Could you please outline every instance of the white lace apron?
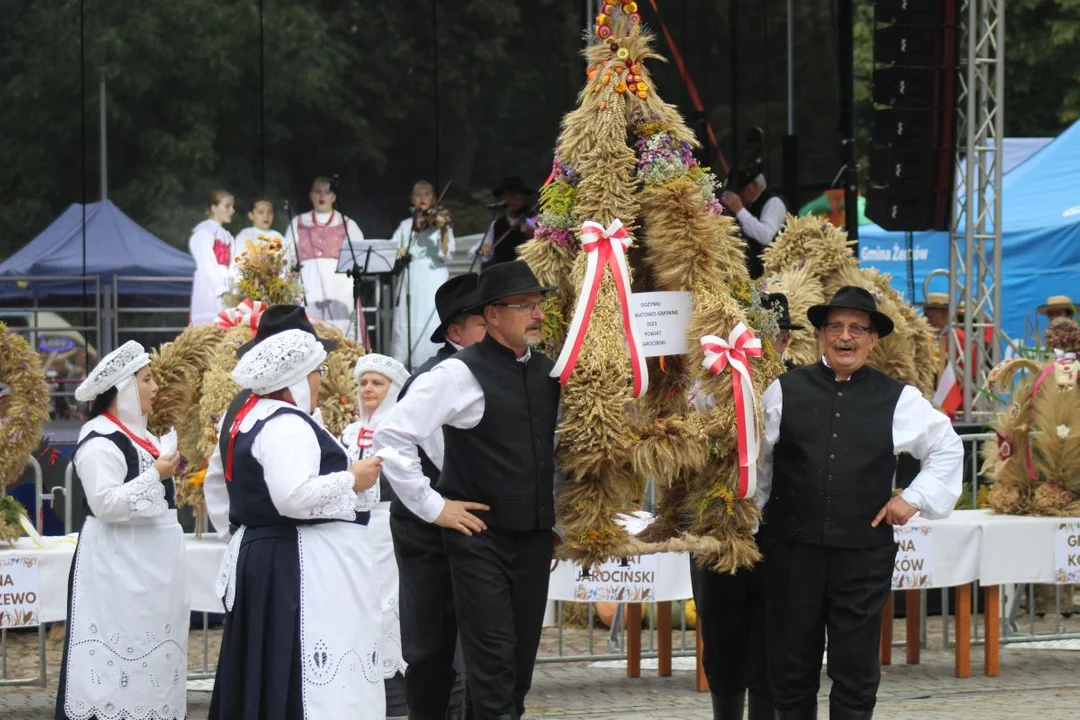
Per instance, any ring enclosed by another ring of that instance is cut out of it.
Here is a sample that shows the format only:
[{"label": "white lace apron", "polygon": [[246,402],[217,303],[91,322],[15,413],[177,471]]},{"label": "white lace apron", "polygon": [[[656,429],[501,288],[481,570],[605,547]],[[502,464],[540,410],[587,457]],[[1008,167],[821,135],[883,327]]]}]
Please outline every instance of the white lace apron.
[{"label": "white lace apron", "polygon": [[[378,648],[382,614],[374,556],[370,547],[368,527],[348,522],[333,522],[324,524],[299,526],[298,531],[301,595],[301,643],[304,713],[309,720],[385,720],[385,698]],[[216,587],[230,611],[235,601],[236,568],[244,527],[231,539]]]},{"label": "white lace apron", "polygon": [[152,518],[136,518],[124,523],[105,523],[88,516],[81,532],[73,578],[64,712],[74,720],[95,716],[103,720],[178,720],[186,717],[187,648],[190,608],[184,537],[174,509]]},{"label": "white lace apron", "polygon": [[401,643],[399,598],[399,575],[390,526],[390,502],[379,502],[371,512],[371,520],[369,526],[371,545],[377,567],[382,614],[382,627],[380,643],[381,672],[384,678],[390,678],[399,672],[404,673],[407,665],[403,658]]}]

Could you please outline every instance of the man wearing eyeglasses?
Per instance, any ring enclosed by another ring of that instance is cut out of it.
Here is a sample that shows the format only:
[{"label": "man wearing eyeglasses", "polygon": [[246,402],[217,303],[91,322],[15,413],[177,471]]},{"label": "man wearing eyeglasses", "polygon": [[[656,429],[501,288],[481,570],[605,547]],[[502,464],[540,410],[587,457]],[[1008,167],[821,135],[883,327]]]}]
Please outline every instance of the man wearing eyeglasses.
[{"label": "man wearing eyeglasses", "polygon": [[[894,329],[892,319],[878,311],[873,296],[861,287],[844,286],[824,305],[811,306],[806,316],[818,331],[823,354],[820,362],[788,371],[769,386],[763,397],[765,429],[760,458],[757,503],[764,511],[758,537],[765,559],[766,632],[770,682],[778,720],[815,719],[822,657],[828,635],[828,673],[833,682],[830,697],[831,720],[864,720],[872,717],[879,680],[880,613],[891,589],[896,547],[891,526],[904,525],[918,512],[927,520],[948,517],[960,492],[963,448],[947,417],[936,410],[918,391],[866,365],[877,343]],[[922,461],[921,472],[901,494],[892,495],[895,455],[903,451]]]},{"label": "man wearing eyeglasses", "polygon": [[[444,547],[450,566],[455,608],[468,678],[470,700],[476,720],[518,720],[522,716],[541,634],[554,541],[555,430],[560,396],[559,381],[549,376],[554,363],[535,349],[541,340],[543,294],[555,288],[541,286],[525,262],[512,261],[485,268],[479,279],[477,308],[482,308],[488,331],[485,339],[455,354],[419,377],[374,433],[375,450],[389,455],[384,470],[400,500],[422,520],[442,526]],[[419,441],[442,429],[445,441],[444,458],[437,486],[433,489],[422,472],[416,449]]]}]

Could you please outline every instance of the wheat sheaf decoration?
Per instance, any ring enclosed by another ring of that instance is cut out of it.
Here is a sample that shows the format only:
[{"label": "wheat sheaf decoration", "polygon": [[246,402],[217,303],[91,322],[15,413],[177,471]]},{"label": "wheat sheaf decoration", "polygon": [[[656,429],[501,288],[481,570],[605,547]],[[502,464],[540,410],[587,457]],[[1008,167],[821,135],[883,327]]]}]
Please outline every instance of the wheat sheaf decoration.
[{"label": "wheat sheaf decoration", "polygon": [[[745,403],[754,403],[783,367],[765,340],[778,332],[772,311],[766,310],[744,267],[744,246],[716,198],[719,180],[692,155],[699,143],[676,109],[658,96],[647,63],[664,60],[652,48],[654,38],[642,26],[635,2],[606,3],[594,26],[593,41],[584,52],[589,67],[576,107],[563,118],[549,184],[542,190],[537,232],[519,251],[542,283],[558,288],[546,302],[545,347],[560,356],[556,366],[563,384],[558,460],[567,477],[556,500],[564,555],[586,565],[629,554],[689,550],[704,564],[729,573],[760,558],[751,533],[758,511],[740,483],[739,427],[731,371],[713,372],[706,365],[705,336],[728,336],[737,326],[743,326],[766,347],[747,361],[753,384]],[[626,309],[629,292],[684,291],[693,298],[685,354],[645,359]],[[657,520],[641,537],[630,537],[618,522],[619,514],[640,508],[645,482],[651,478],[660,492]],[[696,407],[689,398],[707,394],[714,402]]]},{"label": "wheat sheaf decoration", "polygon": [[[209,460],[218,441],[218,426],[229,404],[240,389],[230,377],[237,361],[236,351],[256,335],[261,317],[267,308],[276,304],[294,304],[300,299],[295,273],[289,268],[279,240],[267,239],[258,243],[250,243],[236,259],[238,273],[233,290],[224,298],[235,306],[221,313],[214,325],[188,327],[176,339],[152,350],[152,369],[159,391],[150,420],[151,431],[160,432],[175,426],[179,437],[179,450],[184,460],[182,475],[176,485],[177,505],[204,509],[203,485]],[[338,340],[339,345],[326,356],[327,373],[322,382],[318,402],[326,429],[337,435],[358,416],[355,379],[352,370],[356,360],[365,353],[362,345],[347,339],[335,326],[312,322],[319,337]]]},{"label": "wheat sheaf decoration", "polygon": [[9,330],[4,323],[0,323],[0,487],[15,483],[25,469],[31,454],[41,441],[43,427],[48,418],[49,393],[40,357],[21,335]]}]

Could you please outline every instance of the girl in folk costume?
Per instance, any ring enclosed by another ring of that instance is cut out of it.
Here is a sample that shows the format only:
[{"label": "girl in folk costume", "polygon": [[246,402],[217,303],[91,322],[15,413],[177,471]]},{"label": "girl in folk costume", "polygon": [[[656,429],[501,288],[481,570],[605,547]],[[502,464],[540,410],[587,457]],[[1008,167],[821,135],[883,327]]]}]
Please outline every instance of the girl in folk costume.
[{"label": "girl in folk costume", "polygon": [[239,359],[232,378],[252,394],[222,434],[210,465],[223,468],[229,502],[229,518],[233,531],[217,587],[228,613],[209,716],[213,719],[299,720],[303,718],[349,718],[383,720],[384,700],[378,648],[381,620],[375,565],[368,539],[369,510],[376,500],[381,460],[373,458],[350,464],[339,442],[312,418],[327,354],[320,340],[304,330],[286,330],[261,341]]},{"label": "girl in folk costume", "polygon": [[415,368],[435,354],[441,346],[428,340],[440,323],[435,304],[435,291],[450,278],[446,263],[452,256],[456,247],[449,214],[437,205],[434,188],[429,182],[423,181],[414,184],[411,199],[415,216],[403,220],[395,231],[392,239],[399,244],[399,257],[412,256],[399,280],[409,284],[403,291],[396,291],[397,303],[393,320],[392,355],[408,367]]},{"label": "girl in folk costume", "polygon": [[[392,490],[385,479],[380,479],[378,504],[373,508],[368,537],[377,563],[380,596],[382,603],[382,636],[379,644],[382,675],[388,680],[405,671],[405,663],[402,656],[398,599],[398,572],[390,526],[390,503],[393,497]],[[341,440],[352,460],[371,457],[372,453],[372,437],[380,421],[396,405],[398,397],[410,374],[401,363],[391,357],[373,353],[360,357],[355,367],[362,419],[347,426],[342,433]],[[403,677],[387,683],[386,692],[389,701],[400,701],[404,699]],[[441,452],[436,452],[432,459],[441,465]]]},{"label": "girl in folk costume", "polygon": [[363,240],[363,234],[355,222],[334,209],[336,197],[329,179],[321,177],[314,180],[310,195],[313,211],[296,216],[285,234],[285,249],[291,265],[299,264],[307,312],[312,319],[333,324],[345,333],[349,330],[351,314],[354,306],[352,279],[337,271],[339,255],[347,239],[354,242]]},{"label": "girl in folk costume", "polygon": [[195,260],[196,268],[193,283],[191,305],[191,321],[192,325],[211,324],[216,320],[218,313],[226,308],[220,296],[230,289],[231,272],[230,268],[233,255],[234,238],[223,226],[231,221],[235,212],[233,195],[223,190],[211,192],[208,203],[207,218],[195,227],[189,240],[189,251]]},{"label": "girl in folk costume", "polygon": [[284,237],[272,227],[275,215],[273,203],[268,199],[259,197],[253,204],[252,209],[247,215],[253,226],[243,229],[236,237],[236,244],[238,251],[242,251],[248,242],[258,243],[260,237],[281,240],[284,247]]},{"label": "girl in folk costume", "polygon": [[186,718],[187,647],[190,610],[183,531],[177,520],[171,480],[180,462],[178,453],[164,454],[159,440],[147,431],[147,420],[157,389],[150,371],[150,358],[141,345],[131,340],[104,358],[76,391],[76,400],[92,403],[89,421],[82,427],[74,462],[85,491],[87,515],[79,540],[69,579],[68,630],[60,676],[55,715],[56,719],[119,718],[174,720]]}]

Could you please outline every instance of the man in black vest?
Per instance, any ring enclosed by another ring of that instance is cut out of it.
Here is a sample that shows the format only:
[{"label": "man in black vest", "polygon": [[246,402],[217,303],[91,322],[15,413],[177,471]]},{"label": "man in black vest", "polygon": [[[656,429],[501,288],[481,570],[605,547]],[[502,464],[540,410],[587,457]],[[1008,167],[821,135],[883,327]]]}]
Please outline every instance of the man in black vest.
[{"label": "man in black vest", "polygon": [[787,210],[783,200],[766,185],[764,175],[756,168],[737,171],[736,177],[737,191],[726,191],[721,194],[721,203],[735,216],[746,243],[746,264],[752,280],[761,277],[764,270],[761,255],[764,248],[770,244],[779,232],[784,223]]},{"label": "man in black vest", "polygon": [[[879,680],[880,614],[891,587],[896,546],[891,526],[903,525],[917,512],[927,519],[948,517],[960,492],[964,447],[947,419],[916,390],[865,365],[878,340],[893,331],[893,322],[877,309],[872,295],[862,288],[845,286],[825,305],[810,307],[806,316],[818,331],[824,354],[820,362],[788,371],[770,385],[762,399],[765,423],[756,500],[764,512],[758,538],[764,555],[769,676],[778,720],[816,719],[821,660],[828,634],[828,673],[833,682],[829,703],[831,720],[866,720],[872,717]],[[920,473],[901,494],[893,496],[892,483],[897,453],[906,452],[923,461]]]},{"label": "man in black vest", "polygon": [[[487,338],[442,362],[416,380],[410,390],[375,431],[374,446],[387,460],[384,467],[399,497],[420,519],[442,526],[444,545],[450,566],[455,606],[468,675],[469,694],[476,720],[518,720],[522,716],[541,634],[554,541],[555,432],[561,388],[550,374],[554,363],[534,349],[541,340],[543,294],[555,288],[541,286],[525,262],[513,261],[490,267],[481,274],[478,295],[487,325]],[[415,445],[442,427],[445,440],[444,460],[436,492],[423,476]]]},{"label": "man in black vest", "polygon": [[[458,629],[454,609],[450,572],[440,528],[418,519],[396,495],[391,501],[390,524],[399,571],[399,602],[403,655],[408,665],[405,676],[409,720],[456,720],[464,716],[464,706],[460,699],[464,686],[464,671],[455,671],[455,657],[458,645]],[[401,390],[399,400],[403,399],[416,379],[459,351],[484,339],[485,323],[480,311],[472,309],[477,303],[477,274],[470,273],[452,278],[437,288],[435,301],[440,323],[430,338],[433,343],[444,343],[437,353],[416,370]],[[423,473],[434,487],[439,477],[441,457],[433,460],[417,447]],[[443,439],[441,427],[436,436]]]},{"label": "man in black vest", "polygon": [[503,179],[501,186],[492,192],[499,201],[490,207],[505,207],[505,214],[492,221],[478,249],[479,254],[483,258],[481,268],[485,269],[499,263],[517,260],[517,248],[533,236],[536,222],[529,216],[536,214],[526,205],[526,201],[533,192],[518,175]]}]

